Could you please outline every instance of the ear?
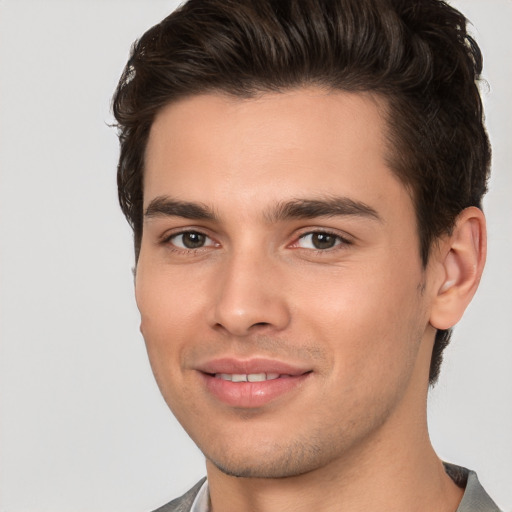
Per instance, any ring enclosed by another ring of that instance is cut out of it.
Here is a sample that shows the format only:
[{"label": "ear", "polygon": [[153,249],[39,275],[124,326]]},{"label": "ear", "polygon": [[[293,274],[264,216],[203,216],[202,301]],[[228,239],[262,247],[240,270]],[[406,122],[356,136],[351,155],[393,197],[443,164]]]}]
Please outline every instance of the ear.
[{"label": "ear", "polygon": [[452,327],[459,321],[477,289],[479,284],[485,263],[486,255],[486,226],[484,214],[481,210],[475,207],[469,207],[461,212],[457,219],[451,235],[443,239],[440,243],[440,250],[438,254],[441,272],[438,274],[440,278],[435,290],[436,294],[431,308],[430,322],[433,327],[444,330]]}]

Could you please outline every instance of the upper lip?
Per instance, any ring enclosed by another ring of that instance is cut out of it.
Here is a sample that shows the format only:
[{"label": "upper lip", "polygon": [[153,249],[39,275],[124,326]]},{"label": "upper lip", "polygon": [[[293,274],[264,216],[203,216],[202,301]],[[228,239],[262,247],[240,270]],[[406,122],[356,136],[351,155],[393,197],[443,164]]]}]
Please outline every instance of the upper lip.
[{"label": "upper lip", "polygon": [[203,373],[212,374],[247,374],[270,373],[275,373],[283,375],[299,376],[312,370],[299,365],[292,364],[277,360],[264,358],[241,359],[225,357],[210,360],[198,366],[197,369]]}]

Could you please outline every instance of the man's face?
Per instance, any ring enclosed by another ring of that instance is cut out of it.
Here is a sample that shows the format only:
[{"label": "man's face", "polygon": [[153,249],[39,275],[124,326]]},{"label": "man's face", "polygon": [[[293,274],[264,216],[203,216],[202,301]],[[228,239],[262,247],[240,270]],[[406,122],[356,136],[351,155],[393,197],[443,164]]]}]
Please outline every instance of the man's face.
[{"label": "man's face", "polygon": [[368,95],[305,89],[244,100],[212,93],[178,101],[162,110],[153,124],[147,149],[144,188],[145,222],[136,279],[136,296],[141,315],[141,325],[155,377],[170,408],[210,462],[227,473],[245,476],[277,477],[299,474],[358,455],[376,441],[400,439],[423,412],[433,331],[429,324],[429,306],[433,293],[429,269],[422,269],[413,205],[409,193],[391,172],[386,162],[385,124],[377,100]]}]

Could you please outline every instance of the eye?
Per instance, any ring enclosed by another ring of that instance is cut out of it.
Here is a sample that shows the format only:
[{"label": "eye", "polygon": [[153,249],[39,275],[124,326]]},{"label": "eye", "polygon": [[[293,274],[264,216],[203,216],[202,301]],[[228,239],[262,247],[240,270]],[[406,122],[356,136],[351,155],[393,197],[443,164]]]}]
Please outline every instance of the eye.
[{"label": "eye", "polygon": [[168,241],[173,244],[177,248],[189,250],[199,249],[205,247],[214,246],[215,242],[210,238],[204,234],[196,231],[188,231],[175,234],[168,238]]},{"label": "eye", "polygon": [[297,246],[301,248],[319,250],[328,250],[346,241],[339,236],[326,232],[318,231],[314,232],[307,233],[301,236],[296,243]]}]

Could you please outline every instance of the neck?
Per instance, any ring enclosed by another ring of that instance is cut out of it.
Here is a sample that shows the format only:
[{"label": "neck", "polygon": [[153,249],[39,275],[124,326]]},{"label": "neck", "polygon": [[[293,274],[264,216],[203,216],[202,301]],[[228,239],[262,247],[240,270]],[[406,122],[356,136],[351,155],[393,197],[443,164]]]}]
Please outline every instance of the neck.
[{"label": "neck", "polygon": [[301,475],[279,479],[238,478],[224,474],[208,461],[207,468],[213,512],[232,512],[249,511],[254,512],[311,511],[326,512],[344,510],[352,512],[366,512],[374,510],[418,511],[454,512],[462,498],[463,491],[455,485],[445,472],[442,463],[436,455],[429,442],[412,450],[404,444],[396,445],[394,450],[389,451],[383,446],[374,446],[374,453],[355,453],[335,463]]}]

